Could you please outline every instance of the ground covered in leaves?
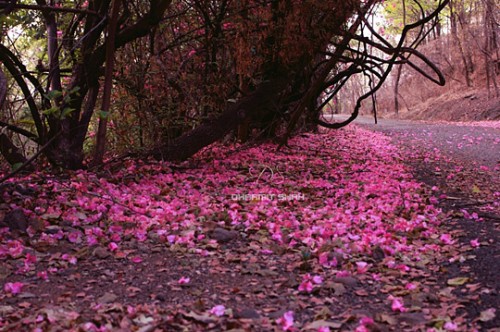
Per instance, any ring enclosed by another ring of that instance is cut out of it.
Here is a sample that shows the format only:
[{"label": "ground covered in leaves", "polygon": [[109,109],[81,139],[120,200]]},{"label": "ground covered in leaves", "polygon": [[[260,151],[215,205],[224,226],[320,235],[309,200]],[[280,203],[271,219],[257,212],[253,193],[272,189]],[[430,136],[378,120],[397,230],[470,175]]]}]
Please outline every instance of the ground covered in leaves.
[{"label": "ground covered in leaves", "polygon": [[[3,227],[0,232],[0,331],[272,331],[471,331],[489,326],[496,317],[495,307],[473,312],[465,310],[464,303],[492,290],[480,283],[473,283],[468,271],[460,271],[453,275],[444,270],[443,262],[467,260],[488,244],[475,237],[464,245],[449,224],[449,213],[437,207],[446,197],[437,187],[432,189],[414,179],[403,155],[384,135],[354,127],[338,131],[293,138],[288,149],[277,151],[275,146],[241,147],[230,150],[219,145],[201,152],[194,160],[181,164],[129,161],[108,167],[99,173],[79,172],[56,177],[39,173],[16,179],[2,187]],[[464,209],[461,217],[475,221],[479,216]],[[498,196],[495,192],[495,199],[487,205],[498,209]]]},{"label": "ground covered in leaves", "polygon": [[[483,317],[481,327],[486,331],[491,330],[498,331],[500,324],[500,318],[494,314],[500,306],[500,287],[498,261],[500,257],[500,246],[498,242],[500,235],[500,122],[455,123],[411,123],[411,130],[395,123],[385,123],[378,127],[368,126],[373,130],[380,131],[392,137],[408,156],[407,163],[415,170],[416,176],[439,194],[439,205],[446,213],[444,227],[450,231],[457,243],[457,251],[455,256],[442,263],[442,276],[448,278],[463,276],[464,286],[453,289],[454,294],[459,297],[463,305],[462,312],[467,312],[468,317]],[[474,253],[468,252],[469,245],[475,247]],[[467,291],[474,288],[473,293]]]}]

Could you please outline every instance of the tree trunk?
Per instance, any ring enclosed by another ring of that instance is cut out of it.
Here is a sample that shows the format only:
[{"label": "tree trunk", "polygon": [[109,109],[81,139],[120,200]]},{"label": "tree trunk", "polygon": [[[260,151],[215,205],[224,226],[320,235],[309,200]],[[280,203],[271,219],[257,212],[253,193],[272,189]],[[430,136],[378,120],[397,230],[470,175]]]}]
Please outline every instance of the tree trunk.
[{"label": "tree trunk", "polygon": [[321,111],[320,107],[321,103],[320,97],[316,98],[312,98],[307,110],[304,128],[305,131],[313,132],[317,132],[318,130],[318,121],[320,118],[322,109]]},{"label": "tree trunk", "polygon": [[493,84],[494,93],[497,98],[500,94],[499,88],[496,79],[497,73],[496,66],[494,62],[494,52],[498,50],[497,35],[498,29],[498,25],[495,20],[494,11],[495,6],[492,0],[484,0],[485,11],[484,20],[485,48],[483,52],[485,61],[486,83],[487,88],[488,92],[488,98],[492,98],[491,87]]},{"label": "tree trunk", "polygon": [[[88,128],[97,100],[99,92],[99,82],[94,82],[92,86],[87,90],[85,102],[82,100],[74,100],[79,105],[83,105],[83,111],[81,117],[78,122],[79,125],[72,125],[73,129],[67,134],[57,136],[49,149],[45,153],[50,161],[66,169],[78,169],[82,168],[84,158],[83,147]],[[63,130],[67,130],[64,128],[70,128],[70,119],[64,119],[64,122],[69,125],[62,126]]]},{"label": "tree trunk", "polygon": [[[396,79],[394,87],[394,100],[395,114],[399,114],[399,88],[402,71],[402,65],[399,65],[397,69]],[[402,5],[403,3],[403,25],[406,26],[406,2],[403,0]]]},{"label": "tree trunk", "polygon": [[473,82],[472,75],[474,71],[474,64],[471,52],[467,44],[466,35],[469,28],[469,21],[466,16],[462,5],[459,12],[454,15],[458,18],[458,23],[460,23],[461,30],[459,34],[454,35],[456,41],[459,48],[464,68],[464,76],[466,81],[467,87],[473,87]]},{"label": "tree trunk", "polygon": [[453,37],[457,38],[458,33],[457,32],[457,22],[455,10],[454,5],[454,1],[450,1],[449,3],[450,15],[450,27],[451,33]]},{"label": "tree trunk", "polygon": [[93,165],[98,165],[102,164],[105,151],[108,117],[111,104],[111,97],[115,52],[115,39],[117,24],[121,0],[113,0],[112,7],[111,21],[108,26],[108,35],[106,39],[106,57],[105,78],[103,90],[102,105],[102,114],[100,114],[99,121],[98,130],[96,138],[96,147],[94,156]]},{"label": "tree trunk", "polygon": [[[62,92],[62,87],[61,83],[59,57],[59,51],[57,37],[57,27],[56,16],[54,12],[43,10],[42,14],[45,20],[45,24],[47,32],[47,50],[49,61],[48,88],[47,90],[50,91],[54,90]],[[46,0],[37,0],[37,4],[42,6],[46,5]],[[61,100],[59,97],[59,103]]]},{"label": "tree trunk", "polygon": [[[248,117],[242,121],[243,122],[238,125],[237,136],[239,141],[243,143],[244,143],[248,140],[250,133],[250,128],[251,122],[249,117]],[[250,89],[249,85],[246,79],[241,75],[239,75],[239,89],[241,92],[242,96],[246,96],[249,93]]]},{"label": "tree trunk", "polygon": [[227,134],[238,127],[244,120],[254,114],[263,110],[272,111],[271,105],[277,96],[287,85],[288,80],[284,77],[276,77],[259,85],[256,90],[236,103],[229,105],[226,109],[219,117],[210,119],[193,130],[179,137],[172,144],[155,148],[149,153],[158,159],[174,161],[181,161],[190,157],[203,148],[221,139]]},{"label": "tree trunk", "polygon": [[399,114],[399,88],[402,71],[402,65],[399,65],[397,70],[395,83],[394,88],[394,102],[395,114]]},{"label": "tree trunk", "polygon": [[[75,64],[73,68],[72,79],[68,91],[78,88],[78,93],[73,94],[66,105],[60,105],[60,109],[69,108],[75,110],[63,119],[57,119],[52,123],[49,138],[57,137],[45,152],[51,163],[67,169],[78,169],[83,167],[84,154],[83,146],[89,123],[95,107],[99,84],[98,79],[104,74],[99,70],[105,61],[106,51],[106,45],[98,45],[103,27],[102,22],[91,17],[86,23],[84,40],[80,49],[82,61]],[[171,0],[150,0],[148,13],[140,17],[133,24],[118,27],[114,44],[115,50],[134,40],[145,36],[160,23],[166,10],[170,6]],[[99,10],[101,15],[108,15],[110,1],[103,3]],[[85,99],[87,100],[83,107]]]}]

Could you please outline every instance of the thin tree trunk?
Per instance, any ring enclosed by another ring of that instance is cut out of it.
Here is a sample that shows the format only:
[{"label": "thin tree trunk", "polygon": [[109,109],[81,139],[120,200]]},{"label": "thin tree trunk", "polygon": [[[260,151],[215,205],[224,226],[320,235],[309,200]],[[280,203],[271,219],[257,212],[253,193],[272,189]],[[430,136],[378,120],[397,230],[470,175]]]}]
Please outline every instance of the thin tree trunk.
[{"label": "thin tree trunk", "polygon": [[[0,60],[16,82],[21,90],[23,94],[27,104],[37,132],[40,142],[43,142],[45,138],[46,130],[39,113],[39,107],[35,100],[34,96],[31,91],[30,88],[25,80],[25,76],[34,86],[39,82],[29,74],[27,74],[27,68],[16,57],[12,52],[0,43]],[[37,89],[37,92],[41,93],[45,92]]]},{"label": "thin tree trunk", "polygon": [[[59,53],[57,37],[57,25],[55,13],[51,11],[42,11],[45,22],[47,33],[47,50],[49,61],[49,70],[48,81],[49,91],[51,90],[62,91],[61,78],[60,76]],[[43,6],[47,4],[45,0],[37,0],[38,5]],[[59,98],[59,103],[61,100]]]},{"label": "thin tree trunk", "polygon": [[106,42],[106,57],[105,78],[102,101],[102,113],[99,119],[99,124],[98,128],[95,155],[94,154],[93,165],[98,165],[102,163],[105,151],[107,127],[111,102],[111,95],[114,63],[115,43],[115,39],[117,24],[121,0],[113,0],[112,9],[111,20],[108,27],[108,34]]},{"label": "thin tree trunk", "polygon": [[399,114],[399,88],[400,80],[402,72],[402,65],[399,65],[397,70],[395,83],[394,88],[394,103],[395,113],[398,114]]},{"label": "thin tree trunk", "polygon": [[455,36],[461,55],[462,60],[464,67],[464,74],[466,81],[467,87],[472,87],[473,85],[472,75],[474,71],[474,64],[472,59],[472,55],[469,49],[465,39],[466,35],[466,29],[469,29],[469,22],[466,17],[466,13],[464,12],[464,8],[462,7],[457,15],[458,19],[458,23],[460,23],[461,30],[460,33]]},{"label": "thin tree trunk", "polygon": [[[395,113],[399,115],[399,87],[402,71],[402,65],[399,65],[397,69],[395,85],[394,86],[394,101]],[[403,26],[406,26],[406,4],[405,0],[402,1],[403,9]]]},{"label": "thin tree trunk", "polygon": [[454,1],[452,0],[450,0],[449,4],[450,14],[450,28],[452,36],[454,36],[456,39],[458,34],[457,29],[457,22],[455,10],[454,5]]},{"label": "thin tree trunk", "polygon": [[493,60],[493,54],[498,47],[496,37],[497,23],[496,25],[494,14],[494,10],[495,6],[492,0],[484,0],[485,11],[484,20],[484,28],[485,40],[484,55],[486,78],[486,82],[488,93],[488,98],[491,98],[492,95],[491,91],[491,87],[493,84],[494,92],[495,96],[498,97],[500,91],[496,79],[497,73],[495,64]]},{"label": "thin tree trunk", "polygon": [[[248,116],[247,118],[243,120],[241,124],[238,125],[237,135],[240,142],[244,143],[248,140],[250,133],[250,128],[251,120]],[[241,91],[241,95],[244,96],[248,94],[250,89],[248,83],[245,78],[241,75],[239,75],[239,90]]]}]

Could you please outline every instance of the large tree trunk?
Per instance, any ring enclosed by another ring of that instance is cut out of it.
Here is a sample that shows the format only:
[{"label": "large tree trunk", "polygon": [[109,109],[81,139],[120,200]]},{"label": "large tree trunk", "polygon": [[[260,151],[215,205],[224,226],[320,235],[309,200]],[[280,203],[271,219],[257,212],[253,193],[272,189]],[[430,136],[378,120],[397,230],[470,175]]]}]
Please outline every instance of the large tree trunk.
[{"label": "large tree trunk", "polygon": [[272,112],[273,108],[271,106],[274,100],[284,89],[287,85],[288,80],[284,77],[276,77],[271,80],[261,83],[255,91],[234,104],[230,104],[220,116],[211,119],[189,132],[181,136],[171,144],[153,149],[151,153],[155,158],[164,160],[177,161],[185,160],[193,155],[203,148],[223,138],[227,134],[236,129],[247,118],[256,113],[264,111]]},{"label": "large tree trunk", "polygon": [[[100,69],[105,60],[106,50],[106,43],[98,45],[103,27],[100,20],[94,17],[89,17],[86,22],[85,32],[86,36],[80,49],[82,61],[75,64],[73,68],[72,79],[67,91],[78,89],[78,93],[74,94],[68,103],[59,105],[61,109],[68,108],[75,110],[63,119],[56,118],[51,125],[51,130],[48,138],[56,138],[45,153],[52,163],[67,169],[78,169],[83,167],[84,154],[83,145],[90,121],[95,108],[99,85],[98,79],[104,74]],[[150,0],[148,12],[129,25],[119,26],[114,43],[114,49],[117,50],[132,41],[145,36],[153,30],[161,21],[165,12],[170,5],[171,0]],[[102,16],[108,15],[110,1],[106,1],[99,9]]]},{"label": "large tree trunk", "polygon": [[75,98],[72,102],[76,103],[83,111],[80,119],[70,122],[71,118],[63,119],[62,126],[63,134],[57,136],[49,149],[45,153],[49,160],[55,164],[67,169],[77,169],[82,168],[84,157],[83,146],[91,118],[94,111],[99,93],[99,83],[95,80],[86,93],[86,97],[84,101],[79,98]]}]

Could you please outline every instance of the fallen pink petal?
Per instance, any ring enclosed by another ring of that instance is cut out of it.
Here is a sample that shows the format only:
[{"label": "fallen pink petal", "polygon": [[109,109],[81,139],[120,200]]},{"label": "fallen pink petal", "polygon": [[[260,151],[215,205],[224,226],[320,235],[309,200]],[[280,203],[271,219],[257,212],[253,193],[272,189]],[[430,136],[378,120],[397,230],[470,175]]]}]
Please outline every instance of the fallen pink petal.
[{"label": "fallen pink petal", "polygon": [[391,301],[391,308],[393,311],[400,312],[405,312],[409,310],[404,306],[404,305],[401,299],[397,298],[390,297]]},{"label": "fallen pink petal", "polygon": [[367,272],[369,268],[369,264],[366,262],[356,262],[357,269],[357,273],[359,274],[363,274]]},{"label": "fallen pink petal", "polygon": [[291,331],[294,325],[294,315],[292,311],[287,311],[280,317],[276,320],[277,324],[281,327],[283,331]]},{"label": "fallen pink petal", "polygon": [[24,284],[20,282],[12,282],[14,283],[9,282],[5,284],[4,287],[5,292],[15,295],[21,293],[24,286]]},{"label": "fallen pink petal", "polygon": [[446,331],[457,331],[458,329],[458,325],[452,322],[446,322],[443,327]]},{"label": "fallen pink petal", "polygon": [[225,313],[225,306],[223,305],[215,305],[210,311],[210,313],[216,316],[220,317],[224,315]]},{"label": "fallen pink petal", "polygon": [[188,277],[182,277],[178,280],[178,284],[182,285],[187,284],[190,282],[190,278]]},{"label": "fallen pink petal", "polygon": [[135,257],[131,257],[130,260],[135,263],[139,263],[143,262],[143,259],[142,258],[138,256],[133,256]]},{"label": "fallen pink petal", "polygon": [[478,239],[472,239],[474,240],[470,240],[470,245],[474,248],[476,248],[480,246],[480,243]]}]

